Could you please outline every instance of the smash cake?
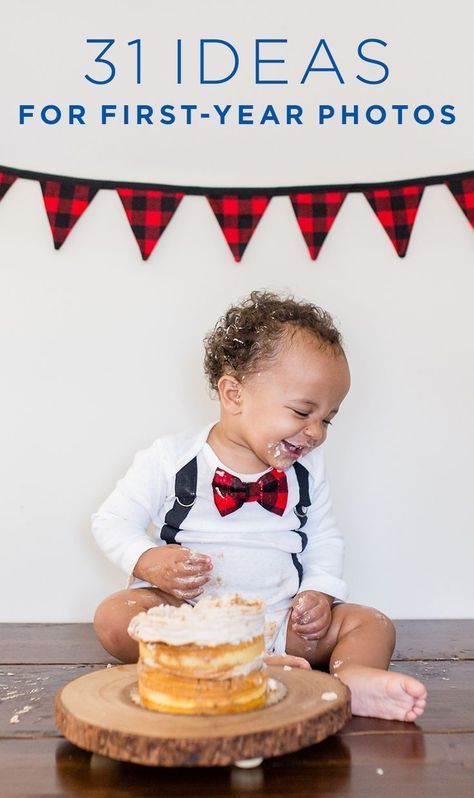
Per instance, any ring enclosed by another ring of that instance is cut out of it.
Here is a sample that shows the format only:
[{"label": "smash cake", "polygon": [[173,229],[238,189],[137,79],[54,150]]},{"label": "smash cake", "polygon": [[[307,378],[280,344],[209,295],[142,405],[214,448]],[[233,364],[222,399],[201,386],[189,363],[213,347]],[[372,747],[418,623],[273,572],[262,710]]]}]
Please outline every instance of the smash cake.
[{"label": "smash cake", "polygon": [[218,597],[205,597],[194,605],[184,604],[180,606],[160,605],[138,614],[131,620],[128,629],[129,635],[139,643],[138,678],[138,691],[141,706],[157,711],[182,714],[222,714],[248,711],[262,707],[266,702],[267,679],[263,658],[265,651],[264,635],[265,619],[265,606],[262,601],[246,599],[239,596],[226,594]]}]

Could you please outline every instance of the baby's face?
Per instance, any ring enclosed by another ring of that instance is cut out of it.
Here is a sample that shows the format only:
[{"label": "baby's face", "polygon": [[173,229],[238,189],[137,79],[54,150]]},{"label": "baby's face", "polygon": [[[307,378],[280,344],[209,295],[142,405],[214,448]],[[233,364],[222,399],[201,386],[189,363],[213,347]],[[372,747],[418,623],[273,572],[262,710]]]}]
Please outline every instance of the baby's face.
[{"label": "baby's face", "polygon": [[336,414],[350,387],[350,373],[345,356],[334,354],[333,350],[320,348],[317,340],[311,334],[298,330],[286,344],[274,362],[263,364],[261,370],[242,381],[240,406],[241,412],[238,417],[238,425],[242,443],[251,449],[262,465],[262,469],[272,466],[285,471],[299,458],[324,442],[329,424]]}]

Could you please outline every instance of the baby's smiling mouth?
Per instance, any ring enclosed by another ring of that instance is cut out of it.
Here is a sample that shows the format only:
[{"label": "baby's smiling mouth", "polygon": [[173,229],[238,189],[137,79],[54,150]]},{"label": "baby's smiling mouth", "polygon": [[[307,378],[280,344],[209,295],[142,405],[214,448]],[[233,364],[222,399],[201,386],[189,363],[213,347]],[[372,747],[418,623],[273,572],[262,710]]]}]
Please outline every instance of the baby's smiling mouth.
[{"label": "baby's smiling mouth", "polygon": [[286,451],[286,453],[293,457],[298,457],[302,454],[305,449],[305,446],[299,446],[295,445],[284,439],[281,442],[283,446]]}]

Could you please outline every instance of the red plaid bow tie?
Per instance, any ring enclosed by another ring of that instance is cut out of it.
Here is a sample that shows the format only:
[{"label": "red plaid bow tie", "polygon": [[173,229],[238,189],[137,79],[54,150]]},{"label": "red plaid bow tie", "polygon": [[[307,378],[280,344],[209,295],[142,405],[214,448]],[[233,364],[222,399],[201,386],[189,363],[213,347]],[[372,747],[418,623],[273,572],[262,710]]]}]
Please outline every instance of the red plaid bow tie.
[{"label": "red plaid bow tie", "polygon": [[244,482],[237,477],[221,469],[217,468],[212,483],[215,504],[221,516],[225,516],[240,508],[247,501],[256,501],[267,510],[282,516],[286,508],[288,492],[287,478],[284,472],[273,469],[266,473],[255,482]]}]

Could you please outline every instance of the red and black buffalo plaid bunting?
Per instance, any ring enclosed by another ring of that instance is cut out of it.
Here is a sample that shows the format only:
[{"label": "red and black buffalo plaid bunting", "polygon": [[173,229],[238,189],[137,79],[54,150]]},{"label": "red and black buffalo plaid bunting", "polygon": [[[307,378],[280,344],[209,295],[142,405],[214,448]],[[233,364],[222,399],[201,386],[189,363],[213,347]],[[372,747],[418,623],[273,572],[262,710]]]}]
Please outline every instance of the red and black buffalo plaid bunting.
[{"label": "red and black buffalo plaid bunting", "polygon": [[221,516],[225,516],[237,510],[246,502],[256,501],[265,509],[282,517],[286,508],[288,492],[288,485],[285,472],[274,468],[264,474],[256,482],[244,482],[238,477],[229,473],[219,467],[215,472],[212,483],[215,504]]},{"label": "red and black buffalo plaid bunting", "polygon": [[235,261],[239,262],[260,219],[268,205],[270,197],[258,195],[252,196],[244,196],[236,194],[222,195],[215,195],[209,194],[207,197],[228,244],[232,251]]},{"label": "red and black buffalo plaid bunting", "polygon": [[155,184],[135,184],[57,176],[0,166],[0,201],[16,178],[35,180],[40,182],[56,249],[60,248],[71,229],[100,189],[117,190],[144,260],[149,257],[184,196],[195,195],[206,197],[216,217],[236,261],[240,260],[273,195],[289,197],[299,226],[312,258],[316,259],[348,193],[363,193],[389,236],[399,257],[405,256],[420,201],[426,186],[446,184],[469,221],[474,227],[474,171],[381,183],[371,183],[263,188],[217,188]]},{"label": "red and black buffalo plaid bunting", "polygon": [[290,198],[299,226],[309,250],[312,260],[316,259],[327,235],[348,192],[328,191],[327,192],[290,194]]},{"label": "red and black buffalo plaid bunting", "polygon": [[474,177],[463,179],[451,179],[447,181],[447,185],[470,223],[474,228]]},{"label": "red and black buffalo plaid bunting", "polygon": [[44,203],[52,232],[55,249],[59,249],[74,225],[83,213],[97,192],[97,188],[84,183],[75,183],[49,180],[41,181]]},{"label": "red and black buffalo plaid bunting", "polygon": [[395,188],[382,188],[363,192],[387,233],[400,257],[405,256],[419,204],[424,190],[424,185],[408,185]]},{"label": "red and black buffalo plaid bunting", "polygon": [[152,190],[142,190],[131,188],[116,188],[122,202],[130,224],[140,249],[143,259],[147,260],[178,206],[184,194],[180,193],[170,193]]},{"label": "red and black buffalo plaid bunting", "polygon": [[0,171],[0,200],[3,198],[10,187],[16,179],[15,175],[10,174]]}]

